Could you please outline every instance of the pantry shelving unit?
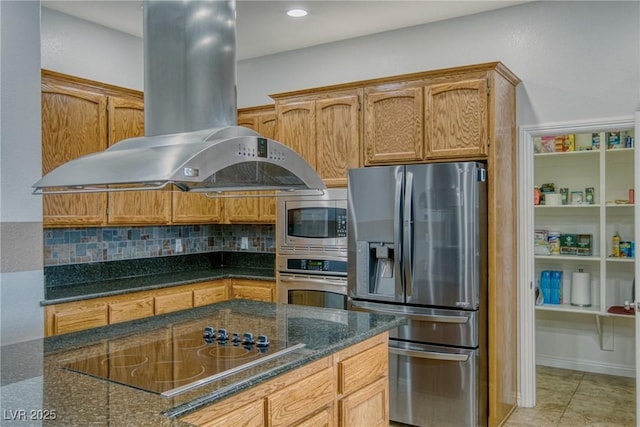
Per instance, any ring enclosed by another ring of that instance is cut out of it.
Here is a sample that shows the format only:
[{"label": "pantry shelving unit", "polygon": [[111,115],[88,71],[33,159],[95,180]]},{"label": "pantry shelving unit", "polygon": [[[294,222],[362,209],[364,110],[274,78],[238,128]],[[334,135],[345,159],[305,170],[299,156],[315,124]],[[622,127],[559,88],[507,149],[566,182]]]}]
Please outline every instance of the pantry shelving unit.
[{"label": "pantry shelving unit", "polygon": [[[533,172],[535,186],[541,186],[546,183],[554,183],[557,192],[562,188],[568,188],[569,192],[578,191],[584,192],[587,187],[595,188],[593,204],[534,205],[534,229],[566,234],[588,234],[592,236],[592,254],[588,256],[572,255],[534,255],[534,272],[537,285],[543,270],[561,270],[563,274],[563,303],[536,305],[536,310],[592,314],[603,316],[629,316],[625,314],[608,313],[611,306],[621,306],[627,301],[633,301],[633,288],[635,265],[635,258],[612,258],[612,236],[618,232],[622,242],[632,242],[634,238],[634,215],[635,205],[630,198],[630,192],[634,187],[634,147],[624,148],[609,148],[607,142],[608,132],[620,131],[623,146],[626,135],[634,137],[633,126],[617,129],[591,129],[578,132],[565,132],[575,134],[575,151],[538,152],[534,154]],[[591,274],[591,307],[571,306],[571,273],[580,269]],[[592,134],[599,136],[600,147],[592,145]],[[534,138],[534,147],[541,147]]]}]

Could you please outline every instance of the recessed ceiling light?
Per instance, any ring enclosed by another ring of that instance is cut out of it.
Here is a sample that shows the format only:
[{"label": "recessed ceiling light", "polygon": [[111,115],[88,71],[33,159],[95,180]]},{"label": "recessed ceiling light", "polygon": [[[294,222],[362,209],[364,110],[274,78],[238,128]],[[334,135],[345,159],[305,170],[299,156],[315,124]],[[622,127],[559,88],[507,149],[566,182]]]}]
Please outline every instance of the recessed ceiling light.
[{"label": "recessed ceiling light", "polygon": [[287,15],[291,17],[303,17],[307,15],[308,13],[306,10],[302,9],[292,9],[287,11]]}]

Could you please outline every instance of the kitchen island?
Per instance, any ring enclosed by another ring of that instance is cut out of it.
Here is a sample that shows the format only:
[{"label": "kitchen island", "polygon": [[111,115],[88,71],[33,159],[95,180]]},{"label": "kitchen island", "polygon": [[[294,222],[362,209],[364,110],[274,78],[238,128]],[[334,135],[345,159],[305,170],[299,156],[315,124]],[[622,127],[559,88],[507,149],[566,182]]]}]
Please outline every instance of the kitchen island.
[{"label": "kitchen island", "polygon": [[[380,411],[388,422],[387,348],[387,331],[403,323],[403,318],[357,312],[240,300],[231,300],[188,310],[2,347],[0,395],[3,425],[73,425],[182,426],[207,423],[224,418],[227,423],[238,413],[254,416],[258,425],[267,421],[271,424],[301,422],[329,419],[336,421],[339,415],[359,417],[359,412],[349,410],[364,402],[362,393],[377,385],[379,390],[372,402],[380,406]],[[222,360],[222,350],[235,348],[232,343],[200,338],[206,326],[242,334],[251,330],[255,337],[266,334],[272,343],[285,343],[285,347],[304,345],[249,367],[192,388],[182,379],[190,376],[202,352],[215,353]],[[143,383],[127,385],[130,376],[147,378],[149,384],[166,383],[175,394],[163,395],[154,386]],[[128,358],[132,355],[150,359],[158,367],[150,374],[134,368],[141,363]],[[123,374],[122,366],[134,367],[132,373]],[[196,352],[184,353],[187,348],[194,348]]]}]

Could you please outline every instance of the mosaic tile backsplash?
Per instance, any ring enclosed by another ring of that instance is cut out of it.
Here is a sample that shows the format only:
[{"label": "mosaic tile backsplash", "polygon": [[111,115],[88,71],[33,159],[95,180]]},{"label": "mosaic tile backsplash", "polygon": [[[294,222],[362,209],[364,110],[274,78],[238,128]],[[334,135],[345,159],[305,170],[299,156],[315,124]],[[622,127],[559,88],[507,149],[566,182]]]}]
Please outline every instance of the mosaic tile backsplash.
[{"label": "mosaic tile backsplash", "polygon": [[[44,230],[44,266],[51,266],[146,258],[214,252],[242,252],[275,253],[274,225],[186,225],[184,226],[169,226],[51,229]],[[248,249],[241,249],[242,236],[248,238]],[[176,239],[181,240],[182,252],[176,252]]]}]

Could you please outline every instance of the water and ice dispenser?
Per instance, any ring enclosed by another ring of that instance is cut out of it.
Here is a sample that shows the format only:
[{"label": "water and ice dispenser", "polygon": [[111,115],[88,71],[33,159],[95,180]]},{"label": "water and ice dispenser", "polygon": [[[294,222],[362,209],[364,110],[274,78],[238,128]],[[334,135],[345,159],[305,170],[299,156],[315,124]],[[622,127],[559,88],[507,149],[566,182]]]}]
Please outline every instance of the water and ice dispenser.
[{"label": "water and ice dispenser", "polygon": [[396,274],[394,270],[395,257],[395,249],[393,243],[375,242],[357,242],[357,251],[358,281],[366,281],[369,285],[368,293],[376,295],[389,296],[391,297],[395,295],[395,290]]}]

